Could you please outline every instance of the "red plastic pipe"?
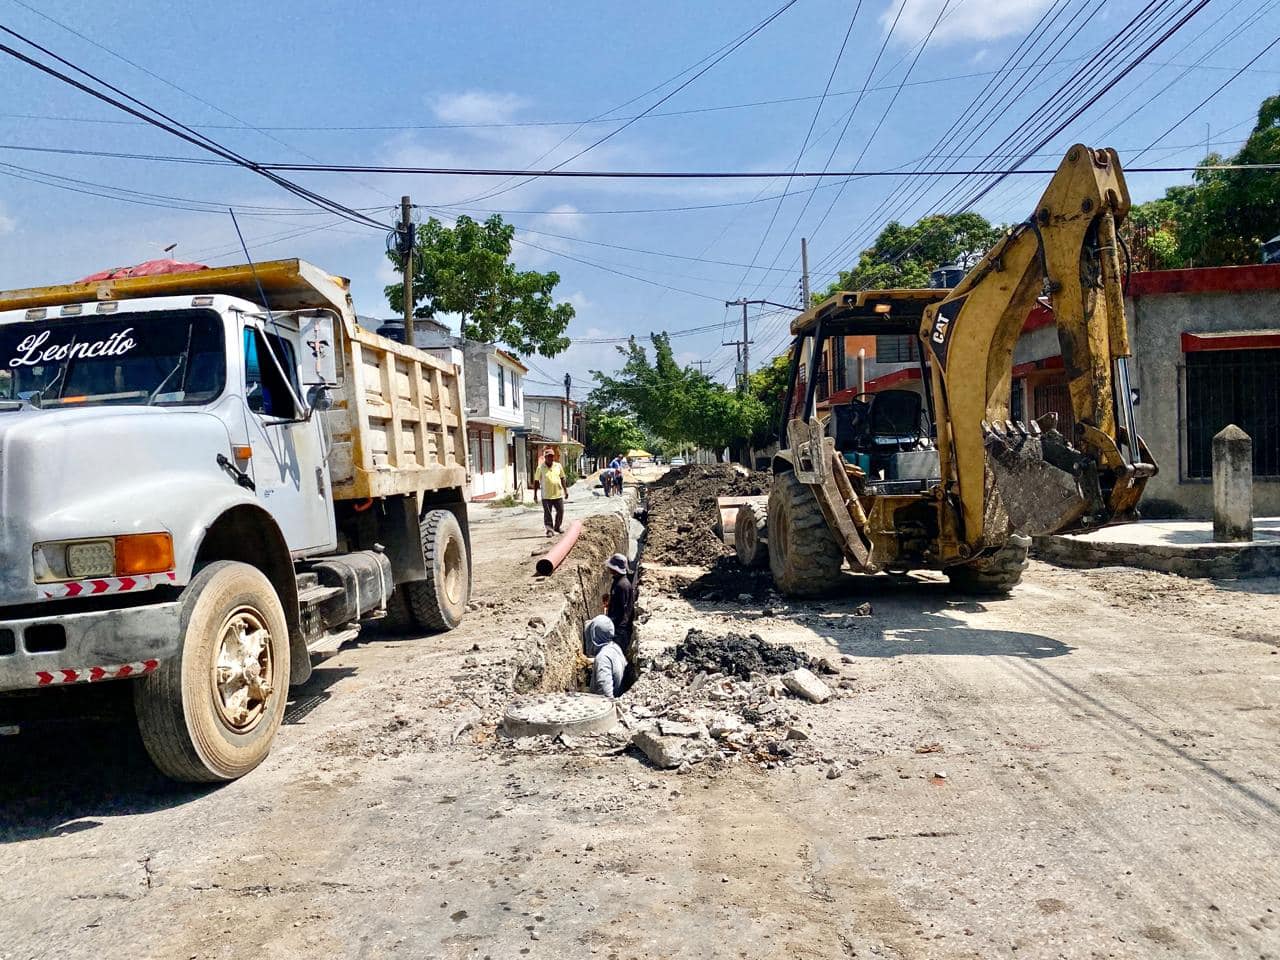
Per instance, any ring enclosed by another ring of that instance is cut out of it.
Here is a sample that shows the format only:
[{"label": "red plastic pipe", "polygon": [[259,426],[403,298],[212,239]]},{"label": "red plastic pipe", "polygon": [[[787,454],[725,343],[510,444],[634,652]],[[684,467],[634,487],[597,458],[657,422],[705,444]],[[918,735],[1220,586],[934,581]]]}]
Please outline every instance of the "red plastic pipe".
[{"label": "red plastic pipe", "polygon": [[538,559],[536,565],[536,574],[543,576],[550,575],[563,561],[575,544],[581,532],[583,524],[582,520],[573,520],[566,532],[552,546],[545,555]]}]

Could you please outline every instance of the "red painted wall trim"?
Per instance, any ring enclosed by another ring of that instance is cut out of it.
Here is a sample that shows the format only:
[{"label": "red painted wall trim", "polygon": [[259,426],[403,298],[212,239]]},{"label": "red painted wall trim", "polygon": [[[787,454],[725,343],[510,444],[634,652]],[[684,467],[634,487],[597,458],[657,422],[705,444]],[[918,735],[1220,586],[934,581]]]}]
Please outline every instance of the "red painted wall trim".
[{"label": "red painted wall trim", "polygon": [[1213,335],[1189,333],[1183,332],[1181,336],[1181,347],[1183,353],[1222,350],[1259,349],[1280,349],[1280,332],[1231,335]]},{"label": "red painted wall trim", "polygon": [[1061,355],[1054,355],[1048,357],[1023,363],[1015,366],[1012,371],[1013,377],[1022,377],[1036,370],[1064,369],[1064,363]]},{"label": "red painted wall trim", "polygon": [[1131,275],[1128,293],[1130,297],[1195,293],[1223,293],[1280,290],[1280,264],[1256,264],[1252,265],[1141,272]]},{"label": "red painted wall trim", "polygon": [[1053,312],[1042,304],[1038,304],[1029,312],[1022,328],[1023,332],[1027,332],[1054,324],[1055,320]]},{"label": "red painted wall trim", "polygon": [[921,380],[921,373],[918,367],[911,367],[895,371],[867,381],[866,388],[868,392],[873,392],[891,387],[897,384],[913,380]]}]

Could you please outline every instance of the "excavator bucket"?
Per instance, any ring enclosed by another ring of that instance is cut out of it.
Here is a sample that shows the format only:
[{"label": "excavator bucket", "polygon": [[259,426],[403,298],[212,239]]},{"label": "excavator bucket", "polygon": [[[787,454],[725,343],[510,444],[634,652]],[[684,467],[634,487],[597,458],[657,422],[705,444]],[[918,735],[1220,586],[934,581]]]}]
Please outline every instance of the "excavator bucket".
[{"label": "excavator bucket", "polygon": [[1103,513],[1105,507],[1094,462],[1070,446],[1056,428],[1056,414],[1050,413],[1039,420],[1024,424],[1012,421],[983,423],[988,475],[986,527],[993,533],[1003,528],[1012,533],[1041,535],[1087,524],[1089,519]]},{"label": "excavator bucket", "polygon": [[[919,332],[930,354],[944,486],[959,493],[959,534],[968,552],[1001,546],[1010,533],[1047,534],[1133,520],[1146,481],[1158,470],[1136,430],[1127,363],[1131,353],[1126,316],[1118,230],[1130,207],[1129,195],[1115,150],[1071,146],[1031,216],[1010,230],[941,302],[926,307]],[[1057,335],[1072,422],[1059,429],[1052,420],[1021,425],[1008,421],[1015,350],[1029,312],[1037,305],[1050,313]]]}]

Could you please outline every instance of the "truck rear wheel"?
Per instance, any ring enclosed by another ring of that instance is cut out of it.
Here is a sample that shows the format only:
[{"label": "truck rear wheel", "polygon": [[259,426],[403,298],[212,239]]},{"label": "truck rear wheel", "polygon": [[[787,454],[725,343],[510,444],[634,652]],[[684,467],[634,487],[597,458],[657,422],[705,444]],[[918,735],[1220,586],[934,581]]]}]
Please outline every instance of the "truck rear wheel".
[{"label": "truck rear wheel", "polygon": [[946,572],[954,588],[967,593],[991,596],[1007,594],[1019,583],[1028,565],[1028,554],[1031,543],[1031,537],[1014,534],[1006,545],[992,555],[984,557],[965,565],[947,568]]},{"label": "truck rear wheel", "polygon": [[153,762],[167,777],[184,782],[213,782],[233,780],[251,771],[266,757],[284,714],[289,681],[290,655],[287,621],[273,586],[261,571],[243,562],[218,561],[200,570],[184,592],[181,617],[182,647],[179,656],[167,660],[134,687],[135,707],[142,741]]},{"label": "truck rear wheel", "polygon": [[427,577],[423,580],[402,584],[412,619],[420,628],[443,631],[455,628],[465,615],[470,593],[470,574],[466,544],[457,518],[449,510],[431,510],[422,518],[420,526]]},{"label": "truck rear wheel", "polygon": [[815,596],[830,591],[840,580],[843,554],[832,533],[812,491],[790,471],[774,475],[767,506],[768,560],[775,584],[784,595],[799,597]]}]

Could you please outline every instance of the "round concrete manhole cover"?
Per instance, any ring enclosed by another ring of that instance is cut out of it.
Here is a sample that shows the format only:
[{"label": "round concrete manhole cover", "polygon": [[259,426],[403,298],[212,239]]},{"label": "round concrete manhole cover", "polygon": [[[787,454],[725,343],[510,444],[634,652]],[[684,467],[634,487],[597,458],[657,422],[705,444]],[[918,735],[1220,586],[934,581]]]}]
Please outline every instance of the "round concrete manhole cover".
[{"label": "round concrete manhole cover", "polygon": [[577,735],[606,732],[618,724],[618,716],[614,701],[606,697],[580,692],[561,692],[529,695],[509,704],[503,716],[502,730],[507,736],[514,737],[566,734]]}]

